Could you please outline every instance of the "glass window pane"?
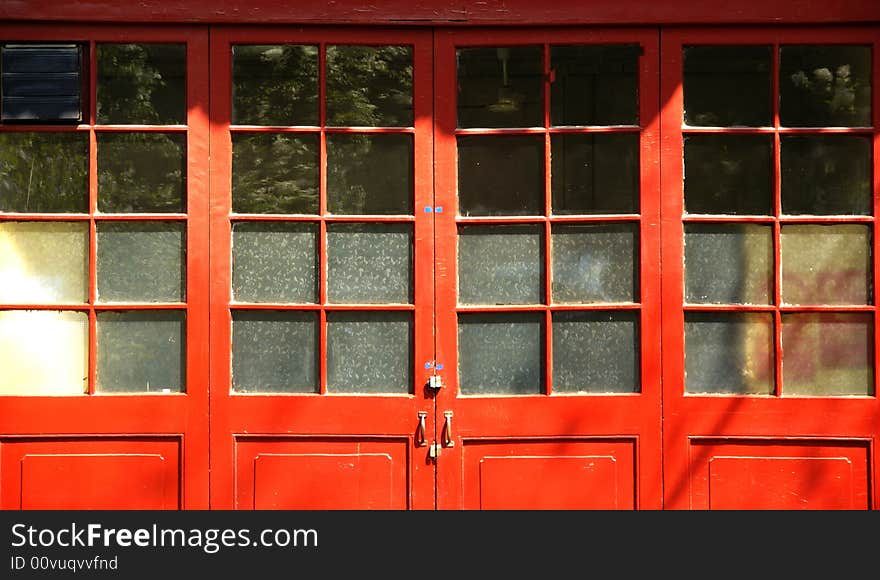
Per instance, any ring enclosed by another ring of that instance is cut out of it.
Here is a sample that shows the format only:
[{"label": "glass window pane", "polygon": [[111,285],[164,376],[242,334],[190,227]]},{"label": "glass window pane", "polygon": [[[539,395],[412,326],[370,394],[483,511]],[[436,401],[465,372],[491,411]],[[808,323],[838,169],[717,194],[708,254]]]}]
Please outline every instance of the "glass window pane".
[{"label": "glass window pane", "polygon": [[772,302],[773,279],[773,262],[772,227],[752,224],[685,224],[685,301],[693,303],[740,304],[768,304]]},{"label": "glass window pane", "polygon": [[613,46],[583,46],[551,46],[551,70],[556,74],[551,86],[551,117],[553,125],[639,125],[638,67],[640,51],[639,45]]},{"label": "glass window pane", "polygon": [[638,267],[639,243],[638,224],[630,223],[619,224],[554,226],[552,236],[552,289],[553,301],[558,303],[597,302],[638,302]]},{"label": "glass window pane", "polygon": [[185,222],[128,221],[114,222],[97,222],[97,289],[99,302],[141,301],[146,302],[173,302],[185,300],[186,261]]},{"label": "glass window pane", "polygon": [[413,332],[412,315],[408,312],[328,312],[327,317],[327,392],[346,393],[388,393],[405,394],[410,393],[413,379]]},{"label": "glass window pane", "polygon": [[580,214],[635,213],[639,212],[639,134],[600,134],[581,134],[555,135],[551,136],[552,210],[554,214]]},{"label": "glass window pane", "polygon": [[232,282],[234,300],[250,302],[274,302],[313,303],[318,301],[318,229],[315,223],[281,222],[259,222],[238,222],[233,225],[232,244],[233,267]]},{"label": "glass window pane", "polygon": [[783,314],[782,321],[783,378],[782,389],[783,395],[874,395],[874,342],[873,315],[869,313],[799,313],[795,314]]},{"label": "glass window pane", "polygon": [[773,152],[772,135],[701,135],[684,137],[684,203],[686,212],[693,214],[723,214],[768,215],[772,214],[772,174]]},{"label": "glass window pane", "polygon": [[683,91],[685,124],[692,126],[769,126],[773,124],[771,116],[771,46],[686,46],[683,51]]},{"label": "glass window pane", "polygon": [[835,225],[783,225],[781,231],[781,282],[782,302],[789,304],[871,304],[873,283],[871,272],[872,265],[871,236],[870,226],[859,224],[839,224]]},{"label": "glass window pane", "polygon": [[79,213],[88,213],[88,132],[0,132],[0,212],[21,212],[44,213],[52,212]]},{"label": "glass window pane", "polygon": [[773,349],[773,327],[772,314],[758,313],[735,313],[685,312],[685,350],[686,392],[691,393],[753,394],[773,394],[775,367]]},{"label": "glass window pane", "polygon": [[234,391],[245,393],[318,393],[318,312],[278,311],[232,311],[232,387]]},{"label": "glass window pane", "polygon": [[0,371],[0,395],[78,395],[88,392],[88,316],[85,312],[55,311],[0,311]]},{"label": "glass window pane", "polygon": [[328,279],[328,301],[335,303],[411,303],[413,287],[413,241],[411,224],[387,224],[340,223],[327,225]]},{"label": "glass window pane", "polygon": [[458,186],[459,214],[466,215],[544,215],[544,141],[542,136],[460,136],[458,140]]},{"label": "glass window pane", "polygon": [[331,126],[362,126],[385,127],[413,125],[413,67],[412,48],[408,46],[328,46],[326,55],[327,77],[327,124]]},{"label": "glass window pane", "polygon": [[185,347],[186,327],[184,311],[147,310],[143,311],[97,312],[97,365],[96,392],[183,392],[185,388],[186,352]]},{"label": "glass window pane", "polygon": [[466,48],[457,50],[458,106],[458,127],[530,127],[543,126],[543,91],[544,85],[543,62],[543,50],[541,46],[522,46],[518,47]]},{"label": "glass window pane", "polygon": [[465,226],[459,228],[458,255],[458,267],[459,304],[539,304],[544,302],[543,269],[543,227],[535,225]]},{"label": "glass window pane", "polygon": [[186,124],[186,44],[110,44],[98,43],[97,48],[98,71],[97,82],[97,121],[101,124]]},{"label": "glass window pane", "polygon": [[269,125],[279,126],[302,125],[318,126],[318,47],[309,45],[237,45],[232,47],[232,123],[239,125]]},{"label": "glass window pane", "polygon": [[780,47],[780,121],[783,126],[871,126],[871,79],[872,69],[871,46],[841,45],[792,45]]},{"label": "glass window pane", "polygon": [[502,394],[507,395],[530,394],[540,394],[544,392],[544,342],[543,313],[505,313],[501,314],[459,314],[458,341],[459,363],[459,391],[465,395]]},{"label": "glass window pane", "polygon": [[85,303],[88,299],[88,222],[57,222],[39,221],[35,222],[0,222],[0,303],[15,304],[65,303]]},{"label": "glass window pane", "polygon": [[872,215],[872,148],[869,136],[818,135],[814,136],[781,136],[781,194],[782,212],[786,214],[839,214]]},{"label": "glass window pane", "polygon": [[640,392],[639,353],[639,312],[621,311],[617,312],[554,312],[553,317],[553,382],[552,389],[554,393],[566,393],[587,392],[593,393]]},{"label": "glass window pane", "polygon": [[328,212],[335,214],[396,214],[409,215],[413,214],[414,175],[413,170],[413,141],[411,135],[393,134],[370,135],[366,134],[327,134],[327,184]]},{"label": "glass window pane", "polygon": [[305,134],[258,133],[254,134],[239,133],[232,136],[232,210],[240,213],[318,214],[319,206],[318,135]]},{"label": "glass window pane", "polygon": [[98,210],[105,213],[124,212],[186,212],[186,142],[184,134],[132,133],[99,133],[97,137],[98,143]]}]

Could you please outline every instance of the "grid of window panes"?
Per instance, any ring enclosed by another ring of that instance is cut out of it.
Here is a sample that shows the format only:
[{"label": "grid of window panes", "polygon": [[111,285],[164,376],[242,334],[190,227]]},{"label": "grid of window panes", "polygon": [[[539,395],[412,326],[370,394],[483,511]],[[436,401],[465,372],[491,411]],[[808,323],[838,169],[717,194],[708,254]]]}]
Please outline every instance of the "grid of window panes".
[{"label": "grid of window panes", "polygon": [[640,189],[639,46],[635,44],[581,45],[537,45],[462,47],[457,49],[457,176],[458,328],[459,392],[463,395],[521,395],[640,392]]},{"label": "grid of window panes", "polygon": [[373,45],[313,44],[238,44],[232,46],[231,175],[231,389],[237,393],[411,393],[413,380],[414,269],[414,170],[413,51],[411,46]]},{"label": "grid of window panes", "polygon": [[90,43],[81,44],[84,76],[91,79],[81,125],[0,125],[0,369],[0,395],[81,395],[85,393],[164,393],[185,391],[186,303],[186,46],[182,43]]},{"label": "grid of window panes", "polygon": [[683,48],[685,384],[687,393],[785,396],[874,395],[874,228],[872,96],[872,47],[868,45],[826,44],[698,45]]}]

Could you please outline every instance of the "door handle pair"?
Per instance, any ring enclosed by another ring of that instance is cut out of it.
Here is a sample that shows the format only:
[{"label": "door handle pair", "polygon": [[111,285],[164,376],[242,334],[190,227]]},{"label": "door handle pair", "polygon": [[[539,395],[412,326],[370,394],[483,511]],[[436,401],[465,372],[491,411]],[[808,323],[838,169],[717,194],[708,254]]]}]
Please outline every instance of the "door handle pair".
[{"label": "door handle pair", "polygon": [[[452,431],[452,423],[453,411],[444,411],[445,420],[441,438],[443,447],[454,447],[454,442]],[[419,447],[427,445],[425,424],[427,415],[427,411],[418,411],[418,423],[415,438],[415,445]]]}]

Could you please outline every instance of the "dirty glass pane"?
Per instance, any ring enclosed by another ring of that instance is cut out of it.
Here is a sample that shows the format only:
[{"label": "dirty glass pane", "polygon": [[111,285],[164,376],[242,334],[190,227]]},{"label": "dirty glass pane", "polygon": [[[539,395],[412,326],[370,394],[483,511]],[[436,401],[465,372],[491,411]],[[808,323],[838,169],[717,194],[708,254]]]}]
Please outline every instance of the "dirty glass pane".
[{"label": "dirty glass pane", "polygon": [[769,394],[773,392],[775,367],[773,351],[773,327],[772,314],[759,313],[711,312],[685,312],[685,353],[686,389],[687,393]]},{"label": "dirty glass pane", "polygon": [[684,198],[685,212],[693,214],[721,214],[770,215],[772,211],[772,178],[773,138],[769,135],[693,135],[684,138]]},{"label": "dirty glass pane", "polygon": [[683,50],[683,91],[685,124],[692,126],[769,126],[773,124],[771,113],[771,46],[731,46],[686,46]]},{"label": "dirty glass pane", "polygon": [[232,283],[234,300],[249,302],[274,302],[313,303],[318,301],[318,226],[313,223],[285,222],[238,222],[233,225],[232,242]]},{"label": "dirty glass pane", "polygon": [[639,134],[600,134],[579,134],[555,135],[551,136],[552,210],[554,214],[580,214],[635,213],[639,212]]},{"label": "dirty glass pane", "polygon": [[182,222],[128,221],[112,222],[102,221],[97,223],[97,289],[99,302],[173,302],[185,300],[186,260],[186,224]]},{"label": "dirty glass pane", "polygon": [[596,225],[554,225],[552,232],[552,296],[555,303],[600,302],[638,302],[638,266],[639,244],[638,224],[631,223]]},{"label": "dirty glass pane", "polygon": [[459,136],[458,140],[458,182],[459,214],[464,215],[544,215],[544,138],[540,136]]},{"label": "dirty glass pane", "polygon": [[51,212],[88,213],[88,134],[84,132],[0,132],[0,212],[20,212],[47,213]]},{"label": "dirty glass pane", "polygon": [[411,224],[338,223],[328,225],[327,231],[328,281],[328,300],[333,303],[412,303],[413,234]]},{"label": "dirty glass pane", "polygon": [[97,312],[97,363],[96,392],[183,392],[185,388],[185,342],[186,332],[185,313],[181,311],[154,310],[146,311]]},{"label": "dirty glass pane", "polygon": [[684,245],[685,281],[685,301],[691,303],[739,304],[768,304],[772,303],[773,277],[773,264],[772,227],[752,224],[686,224]]},{"label": "dirty glass pane", "polygon": [[589,393],[640,392],[639,353],[639,313],[633,311],[597,312],[554,312],[553,317],[553,382],[552,389],[554,393]]},{"label": "dirty glass pane", "polygon": [[551,125],[639,125],[638,65],[641,48],[637,45],[589,45],[575,46],[551,46],[551,70],[556,74],[551,86]]},{"label": "dirty glass pane", "polygon": [[782,348],[783,352],[782,385],[782,395],[865,395],[870,396],[874,394],[874,334],[872,313],[830,313],[812,313],[782,314]]},{"label": "dirty glass pane", "polygon": [[97,43],[97,123],[102,124],[186,124],[186,45],[158,43],[140,44],[113,44]]},{"label": "dirty glass pane", "polygon": [[318,393],[318,334],[319,318],[317,312],[279,311],[232,311],[232,387],[235,392],[246,393]]},{"label": "dirty glass pane", "polygon": [[845,45],[788,45],[780,48],[780,121],[783,126],[795,127],[852,126],[866,127],[871,125],[871,81],[872,67],[871,46]]},{"label": "dirty glass pane", "polygon": [[786,214],[807,214],[820,215],[835,214],[872,215],[872,144],[868,136],[827,135],[811,136],[781,136],[781,194],[782,212]]},{"label": "dirty glass pane", "polygon": [[327,195],[328,211],[333,214],[413,214],[414,171],[413,166],[413,144],[412,135],[396,134],[369,135],[365,134],[327,134]]},{"label": "dirty glass pane", "polygon": [[57,311],[0,311],[0,379],[0,395],[79,395],[88,391],[88,316],[85,312]]},{"label": "dirty glass pane", "polygon": [[458,332],[459,372],[459,386],[461,394],[468,395],[501,394],[508,395],[544,393],[543,313],[460,314]]},{"label": "dirty glass pane", "polygon": [[319,205],[318,136],[306,134],[256,133],[240,133],[232,135],[232,210],[237,213],[318,214]]},{"label": "dirty glass pane", "polygon": [[238,125],[258,125],[281,126],[302,125],[317,126],[318,121],[318,47],[311,45],[234,45],[232,49],[232,123]]},{"label": "dirty glass pane", "polygon": [[382,127],[413,126],[413,69],[412,46],[327,46],[326,58],[327,126],[365,126]]},{"label": "dirty glass pane", "polygon": [[871,304],[873,283],[871,272],[872,265],[871,236],[870,226],[861,224],[838,224],[834,225],[783,225],[781,231],[781,294],[783,303],[812,305],[833,304]]},{"label": "dirty glass pane", "polygon": [[186,212],[186,137],[182,134],[138,133],[97,133],[98,189],[98,210],[105,213],[152,212]]},{"label": "dirty glass pane", "polygon": [[458,49],[456,54],[458,87],[457,99],[458,127],[464,128],[477,127],[491,128],[500,127],[533,127],[544,126],[543,103],[544,76],[543,71],[543,48],[539,46],[472,48]]},{"label": "dirty glass pane", "polygon": [[60,303],[85,303],[88,299],[88,222],[10,222],[0,222],[0,303],[15,304]]},{"label": "dirty glass pane", "polygon": [[458,255],[458,303],[463,304],[539,304],[544,302],[543,269],[543,225],[500,225],[496,226],[463,226],[459,228]]},{"label": "dirty glass pane", "polygon": [[327,391],[337,393],[385,393],[410,394],[413,377],[413,326],[411,312],[328,312],[327,317]]}]

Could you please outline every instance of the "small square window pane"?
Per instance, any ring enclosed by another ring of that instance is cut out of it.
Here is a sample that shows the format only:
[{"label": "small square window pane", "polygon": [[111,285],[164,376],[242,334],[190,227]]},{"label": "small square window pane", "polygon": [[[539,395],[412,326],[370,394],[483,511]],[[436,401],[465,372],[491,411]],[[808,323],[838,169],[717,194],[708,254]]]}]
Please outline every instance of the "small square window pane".
[{"label": "small square window pane", "polygon": [[544,85],[543,62],[543,50],[541,46],[461,48],[456,53],[458,90],[457,97],[458,127],[466,128],[471,127],[532,127],[543,126],[543,91]]},{"label": "small square window pane", "polygon": [[328,225],[327,237],[328,273],[328,300],[333,303],[355,303],[368,304],[411,303],[413,290],[413,241],[412,224],[339,223]]},{"label": "small square window pane", "polygon": [[185,346],[186,332],[185,313],[181,311],[147,310],[143,311],[97,312],[97,349],[98,353],[96,391],[108,393],[115,392],[139,393],[162,392],[181,392],[185,391],[186,351]]},{"label": "small square window pane", "polygon": [[249,302],[274,302],[313,303],[318,301],[318,226],[312,223],[251,221],[233,224],[233,243],[232,248],[233,262],[232,283],[234,300]]},{"label": "small square window pane", "polygon": [[412,135],[398,134],[327,134],[327,194],[328,212],[334,214],[388,214],[413,215],[414,176],[413,143]]},{"label": "small square window pane", "polygon": [[0,207],[0,212],[51,213],[88,213],[88,132],[11,132],[0,132]]},{"label": "small square window pane", "polygon": [[752,224],[685,224],[685,301],[693,303],[738,304],[768,304],[772,302],[773,279],[773,260],[772,227]]},{"label": "small square window pane", "polygon": [[254,133],[238,133],[232,135],[232,210],[239,213],[318,214],[319,205],[318,136],[308,134]]},{"label": "small square window pane", "polygon": [[376,393],[405,394],[410,393],[413,379],[413,331],[412,314],[408,312],[328,312],[327,317],[327,337],[328,393]]},{"label": "small square window pane", "polygon": [[232,311],[232,389],[241,393],[318,393],[318,331],[319,321],[317,312],[281,311]]},{"label": "small square window pane", "polygon": [[39,310],[41,311],[7,310],[0,313],[0,395],[35,395],[44,396],[67,395],[79,395],[88,392],[88,314],[83,312]]},{"label": "small square window pane", "polygon": [[327,125],[334,126],[409,127],[413,125],[413,69],[412,46],[327,46],[326,58],[327,74]]},{"label": "small square window pane", "polygon": [[232,123],[238,125],[256,125],[279,126],[308,125],[313,126],[318,125],[318,47],[313,45],[234,45],[232,51]]},{"label": "small square window pane", "polygon": [[553,382],[552,389],[554,393],[593,393],[640,392],[639,351],[639,327],[638,312],[627,311],[611,312],[598,312],[557,312],[553,314]]},{"label": "small square window pane", "polygon": [[15,304],[59,303],[85,303],[88,299],[88,222],[52,222],[48,221],[16,222],[0,222],[0,303]]},{"label": "small square window pane", "polygon": [[458,303],[463,304],[539,304],[544,302],[543,269],[543,227],[531,225],[512,225],[508,226],[462,226],[459,230],[458,253]]},{"label": "small square window pane", "polygon": [[871,304],[873,291],[872,268],[872,238],[870,226],[859,224],[811,225],[792,225],[782,225],[781,234],[781,290],[783,303],[811,305],[834,304]]},{"label": "small square window pane", "polygon": [[156,212],[182,213],[186,211],[186,138],[184,134],[140,133],[97,133],[98,187],[98,210],[105,213]]},{"label": "small square window pane", "polygon": [[782,385],[783,395],[857,395],[870,396],[874,394],[874,342],[873,315],[868,313],[827,313],[814,313],[783,314],[782,321],[783,380]]},{"label": "small square window pane", "polygon": [[554,226],[552,236],[552,285],[553,301],[559,303],[618,302],[638,302],[638,265],[639,245],[638,224],[621,223],[619,224]]},{"label": "small square window pane", "polygon": [[458,320],[459,388],[462,395],[480,395],[495,394],[506,395],[539,394],[544,393],[544,342],[543,313],[505,313],[501,314],[460,314]]},{"label": "small square window pane", "polygon": [[691,393],[702,393],[768,395],[773,393],[775,369],[773,342],[773,315],[764,313],[702,312],[685,312],[685,354],[686,392]]},{"label": "small square window pane", "polygon": [[544,215],[544,137],[526,136],[458,136],[458,192],[459,214],[470,216],[515,215]]}]

